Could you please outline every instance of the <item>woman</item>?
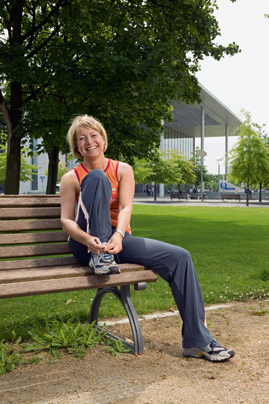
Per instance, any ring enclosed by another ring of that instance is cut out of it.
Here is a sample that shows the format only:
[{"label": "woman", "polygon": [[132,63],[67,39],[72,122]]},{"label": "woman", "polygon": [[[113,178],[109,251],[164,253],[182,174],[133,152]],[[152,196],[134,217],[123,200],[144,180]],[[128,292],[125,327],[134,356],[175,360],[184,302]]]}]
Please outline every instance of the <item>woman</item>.
[{"label": "woman", "polygon": [[183,355],[207,359],[214,362],[228,360],[234,356],[234,352],[219,345],[211,335],[205,324],[205,310],[200,288],[194,267],[189,253],[182,248],[158,241],[144,238],[135,237],[131,235],[130,223],[135,183],[132,169],[127,163],[117,162],[105,157],[104,153],[107,148],[107,140],[106,131],[98,120],[90,116],[84,115],[75,118],[68,132],[67,137],[73,154],[84,162],[63,176],[60,189],[61,199],[61,219],[64,230],[70,237],[69,242],[71,252],[82,264],[91,266],[97,275],[119,273],[118,263],[136,263],[150,268],[159,274],[162,278],[168,282],[183,321],[182,332]]}]

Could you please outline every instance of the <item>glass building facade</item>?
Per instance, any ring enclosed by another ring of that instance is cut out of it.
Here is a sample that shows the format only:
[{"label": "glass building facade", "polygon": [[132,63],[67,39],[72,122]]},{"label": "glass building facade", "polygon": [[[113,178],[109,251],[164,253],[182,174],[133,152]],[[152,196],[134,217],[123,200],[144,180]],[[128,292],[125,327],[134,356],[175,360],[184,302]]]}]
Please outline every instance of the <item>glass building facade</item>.
[{"label": "glass building facade", "polygon": [[[185,134],[178,129],[173,128],[165,126],[165,132],[162,140],[161,145],[162,150],[174,149],[179,150],[182,154],[184,156],[189,160],[192,156],[192,152],[194,151],[194,138]],[[153,195],[154,184],[136,184],[135,189],[135,195],[140,196]],[[172,184],[168,185],[165,185],[164,190],[165,194],[168,194],[170,190],[175,189],[176,184]],[[158,185],[157,193],[159,193],[159,183]],[[185,186],[189,189],[189,184]]]},{"label": "glass building facade", "polygon": [[192,153],[194,149],[194,139],[191,137],[183,133],[178,129],[170,128],[171,127],[166,127],[163,142],[163,148],[164,150],[171,149],[176,149],[180,151],[189,160],[192,156],[191,152]]}]

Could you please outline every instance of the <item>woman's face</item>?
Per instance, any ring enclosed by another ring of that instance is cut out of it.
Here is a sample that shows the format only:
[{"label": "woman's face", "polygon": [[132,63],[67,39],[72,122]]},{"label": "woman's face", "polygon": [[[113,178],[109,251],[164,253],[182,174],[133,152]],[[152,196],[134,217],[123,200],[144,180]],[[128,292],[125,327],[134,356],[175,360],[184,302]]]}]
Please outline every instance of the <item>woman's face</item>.
[{"label": "woman's face", "polygon": [[87,128],[83,126],[79,128],[77,136],[77,148],[83,158],[87,157],[90,158],[94,158],[99,156],[103,153],[105,142],[104,138],[101,135],[97,130],[91,128]]}]

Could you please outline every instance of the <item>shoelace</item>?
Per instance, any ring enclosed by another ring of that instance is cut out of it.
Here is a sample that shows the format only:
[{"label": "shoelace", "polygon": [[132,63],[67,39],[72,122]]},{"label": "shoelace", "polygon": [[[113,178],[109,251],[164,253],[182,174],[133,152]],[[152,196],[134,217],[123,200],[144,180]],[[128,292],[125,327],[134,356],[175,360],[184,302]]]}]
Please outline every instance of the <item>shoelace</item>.
[{"label": "shoelace", "polygon": [[215,349],[215,347],[221,347],[221,346],[214,338],[211,343],[208,345],[212,347],[212,352],[214,355]]},{"label": "shoelace", "polygon": [[107,252],[101,252],[102,256],[102,258],[106,261],[111,261],[112,259],[112,255]]},{"label": "shoelace", "polygon": [[214,338],[211,343],[212,347],[219,347],[220,345]]}]

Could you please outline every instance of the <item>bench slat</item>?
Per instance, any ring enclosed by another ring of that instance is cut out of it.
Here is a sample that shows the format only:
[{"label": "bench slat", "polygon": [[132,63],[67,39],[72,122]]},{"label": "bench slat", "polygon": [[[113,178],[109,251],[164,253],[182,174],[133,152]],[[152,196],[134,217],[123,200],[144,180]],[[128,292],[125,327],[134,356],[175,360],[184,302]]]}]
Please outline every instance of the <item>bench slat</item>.
[{"label": "bench slat", "polygon": [[223,194],[222,196],[222,200],[227,199],[232,199],[236,200],[236,199],[240,200],[242,196],[243,195],[237,194]]},{"label": "bench slat", "polygon": [[134,284],[141,282],[157,282],[158,276],[150,270],[144,270],[146,271],[130,272],[112,275],[92,276],[86,276],[74,278],[55,279],[38,281],[13,283],[0,285],[0,298],[5,298],[55,293],[80,290],[101,288]]},{"label": "bench slat", "polygon": [[0,245],[8,245],[34,243],[58,242],[62,242],[67,241],[68,236],[66,233],[62,232],[47,232],[45,233],[25,233],[17,234],[19,233],[11,234],[0,234]]},{"label": "bench slat", "polygon": [[20,208],[20,207],[25,206],[60,206],[60,196],[58,195],[33,195],[29,196],[25,195],[1,195],[0,198],[0,207],[4,206],[5,207],[14,207],[16,206]]},{"label": "bench slat", "polygon": [[60,216],[60,207],[31,207],[27,208],[0,208],[0,219],[11,219],[36,218],[59,218]]},{"label": "bench slat", "polygon": [[0,258],[10,258],[23,257],[40,256],[45,255],[43,256],[50,255],[71,254],[69,247],[67,243],[63,244],[59,244],[41,245],[22,246],[2,247],[0,249]]},{"label": "bench slat", "polygon": [[23,269],[30,268],[40,268],[45,267],[67,265],[81,265],[76,259],[76,258],[72,256],[69,256],[65,257],[42,258],[27,259],[23,260],[0,261],[0,271],[9,270]]},{"label": "bench slat", "polygon": [[[40,269],[21,269],[10,271],[0,271],[0,284],[4,284],[18,282],[23,282],[48,279],[67,278],[82,276],[95,276],[93,269],[88,266],[84,266],[80,265],[67,265],[59,267],[44,267]],[[134,271],[144,271],[146,267],[133,264],[120,264],[119,267],[123,273]]]},{"label": "bench slat", "polygon": [[55,267],[38,269],[22,269],[10,271],[0,271],[0,284],[4,284],[13,282],[23,282],[37,280],[53,279],[62,278],[67,278],[79,276],[92,275],[95,273],[90,267],[66,266],[62,266],[60,267]]},{"label": "bench slat", "polygon": [[4,220],[0,221],[0,232],[24,231],[37,230],[62,230],[62,227],[60,219],[42,219],[38,220],[34,219],[36,220]]}]

